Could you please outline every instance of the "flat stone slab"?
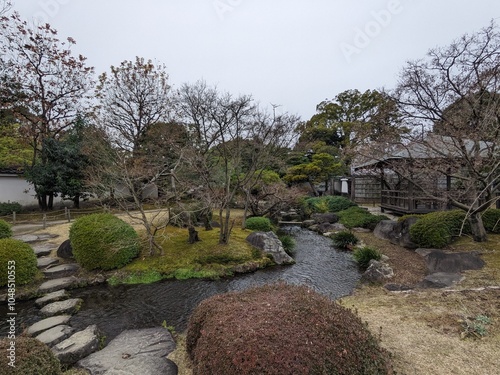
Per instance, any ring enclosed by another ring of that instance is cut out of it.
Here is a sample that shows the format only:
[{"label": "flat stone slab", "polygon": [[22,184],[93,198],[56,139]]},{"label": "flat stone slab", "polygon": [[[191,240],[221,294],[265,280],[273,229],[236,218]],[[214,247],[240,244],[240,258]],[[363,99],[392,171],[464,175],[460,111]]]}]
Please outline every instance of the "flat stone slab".
[{"label": "flat stone slab", "polygon": [[27,329],[28,335],[34,336],[39,334],[47,330],[59,325],[63,325],[69,322],[72,316],[68,315],[61,315],[44,319],[34,324]]},{"label": "flat stone slab", "polygon": [[161,327],[148,329],[128,330],[123,332],[114,339],[103,349],[94,353],[78,362],[78,367],[82,367],[92,374],[138,375],[136,374],[158,375],[162,374],[171,375],[176,375],[178,370],[176,365],[165,357],[174,350],[176,345],[169,331]]},{"label": "flat stone slab", "polygon": [[43,271],[44,275],[48,278],[58,278],[67,277],[76,273],[80,270],[80,266],[77,264],[63,264],[57,266],[51,267]]},{"label": "flat stone slab", "polygon": [[84,300],[77,298],[73,299],[69,299],[61,301],[53,302],[43,307],[40,311],[42,315],[47,317],[52,316],[64,314],[75,314],[79,309]]},{"label": "flat stone slab", "polygon": [[[71,365],[86,357],[97,350],[99,341],[98,331],[96,325],[91,325],[84,330],[75,333],[71,336],[56,345],[51,349],[55,356],[60,360],[62,364]],[[136,374],[142,374],[145,373],[141,371]]]},{"label": "flat stone slab", "polygon": [[459,273],[466,270],[477,270],[484,267],[485,263],[480,257],[479,253],[475,252],[445,252],[441,250],[433,249],[425,249],[428,251],[418,249],[418,253],[422,255],[425,259],[430,274],[439,272],[450,273]]},{"label": "flat stone slab", "polygon": [[69,298],[69,296],[66,290],[62,289],[48,294],[43,297],[39,298],[35,300],[35,305],[40,308],[47,304],[54,302],[63,300]]},{"label": "flat stone slab", "polygon": [[23,242],[30,243],[35,242],[39,240],[38,236],[34,235],[26,234],[22,235],[18,235],[14,236],[14,238]]},{"label": "flat stone slab", "polygon": [[50,280],[47,281],[41,284],[38,290],[39,292],[44,293],[48,293],[63,289],[72,287],[77,285],[78,281],[79,280],[75,277],[64,277],[66,278],[61,278]]},{"label": "flat stone slab", "polygon": [[53,249],[53,246],[49,244],[34,244],[36,245],[31,245],[37,257],[49,256]]},{"label": "flat stone slab", "polygon": [[458,273],[450,273],[439,272],[428,275],[417,285],[417,287],[426,289],[427,288],[443,288],[451,286],[463,280],[465,277]]},{"label": "flat stone slab", "polygon": [[74,332],[73,328],[67,325],[59,325],[48,330],[35,337],[35,338],[49,346],[53,346],[68,338]]},{"label": "flat stone slab", "polygon": [[37,260],[37,267],[40,268],[45,268],[51,265],[54,265],[59,263],[59,259],[53,257],[43,256],[44,257],[39,257]]}]

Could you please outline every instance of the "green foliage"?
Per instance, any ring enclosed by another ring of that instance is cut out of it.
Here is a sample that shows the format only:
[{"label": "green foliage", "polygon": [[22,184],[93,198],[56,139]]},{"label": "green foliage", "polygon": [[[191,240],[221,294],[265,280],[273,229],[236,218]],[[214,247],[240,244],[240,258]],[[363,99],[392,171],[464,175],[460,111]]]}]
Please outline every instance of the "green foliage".
[{"label": "green foliage", "polygon": [[453,241],[454,238],[460,235],[462,228],[464,233],[470,233],[470,226],[466,218],[465,212],[461,210],[453,210],[451,211],[445,211],[433,212],[422,216],[415,224],[410,227],[410,236],[411,240],[421,247],[428,248],[442,248]]},{"label": "green foliage", "polygon": [[352,232],[348,231],[339,231],[341,232],[334,233],[331,237],[333,241],[334,246],[341,249],[346,249],[357,244],[359,240]]},{"label": "green foliage", "polygon": [[272,228],[271,223],[269,219],[264,217],[251,217],[253,218],[248,218],[245,222],[245,228],[250,230],[267,232],[272,230]]},{"label": "green foliage", "polygon": [[19,130],[20,126],[17,124],[0,124],[0,168],[17,167],[29,164],[32,160],[33,156],[33,150],[22,137]]},{"label": "green foliage", "polygon": [[332,155],[325,153],[319,153],[313,155],[310,162],[297,165],[290,167],[283,179],[288,182],[320,182],[325,180],[331,176],[342,170],[342,164],[336,161],[336,160]]},{"label": "green foliage", "polygon": [[73,250],[73,254],[78,263],[84,268],[88,270],[99,269],[108,270],[122,267],[128,263],[139,254],[140,246],[139,237],[133,228],[122,220],[110,214],[94,214],[82,217],[76,220],[71,227],[69,237]]},{"label": "green foliage", "polygon": [[488,332],[487,325],[491,324],[491,320],[488,316],[484,315],[478,315],[472,319],[468,317],[461,321],[462,325],[462,329],[461,336],[463,338],[468,338],[468,337],[477,339],[486,336]]},{"label": "green foliage", "polygon": [[484,226],[487,231],[493,233],[500,233],[500,209],[488,209],[483,213],[482,217]]},{"label": "green foliage", "polygon": [[[189,319],[186,342],[187,351],[193,362],[193,373],[198,375],[213,374],[251,374],[270,375],[307,374],[311,375],[330,374],[390,374],[391,370],[388,353],[381,347],[358,316],[331,300],[303,286],[296,286],[277,284],[254,288],[239,292],[228,293],[212,297],[200,303]],[[277,344],[286,350],[277,351]]]},{"label": "green foliage", "polygon": [[353,202],[345,197],[339,196],[325,196],[321,197],[311,197],[307,198],[302,201],[302,206],[306,214],[311,215],[312,213],[316,213],[337,212],[348,209],[350,207],[358,206]]},{"label": "green foliage", "polygon": [[6,338],[0,339],[0,350],[2,354],[0,357],[0,369],[10,369],[8,370],[3,370],[2,374],[19,375],[39,375],[43,374],[58,375],[62,374],[60,362],[55,356],[47,345],[34,338],[23,336],[17,336],[15,342],[15,368],[8,366],[9,360],[6,354],[10,348],[10,339]]},{"label": "green foliage", "polygon": [[37,258],[31,246],[21,241],[9,238],[0,239],[0,268],[2,271],[0,274],[0,286],[4,286],[8,284],[10,274],[12,278],[13,273],[9,274],[9,272],[15,271],[15,281],[16,285],[21,285],[26,284],[32,281],[38,272],[37,265]]},{"label": "green foliage", "polygon": [[375,260],[379,261],[381,258],[381,253],[376,249],[372,247],[365,246],[365,247],[358,248],[354,250],[353,255],[354,260],[358,263],[361,268],[368,268],[369,264],[371,260]]},{"label": "green foliage", "polygon": [[12,232],[11,225],[5,221],[0,219],[0,239],[7,238],[11,237],[13,233]]},{"label": "green foliage", "polygon": [[11,215],[13,212],[20,213],[22,209],[22,205],[17,202],[1,202],[0,205],[0,216],[2,216]]},{"label": "green foliage", "polygon": [[289,235],[279,235],[278,237],[281,242],[286,253],[291,256],[294,254],[294,249],[296,244],[294,239]]},{"label": "green foliage", "polygon": [[358,207],[351,207],[338,213],[339,218],[339,222],[344,225],[348,228],[353,228],[357,227],[361,228],[365,228],[373,230],[380,221],[389,219],[384,215],[374,215],[365,209]]}]

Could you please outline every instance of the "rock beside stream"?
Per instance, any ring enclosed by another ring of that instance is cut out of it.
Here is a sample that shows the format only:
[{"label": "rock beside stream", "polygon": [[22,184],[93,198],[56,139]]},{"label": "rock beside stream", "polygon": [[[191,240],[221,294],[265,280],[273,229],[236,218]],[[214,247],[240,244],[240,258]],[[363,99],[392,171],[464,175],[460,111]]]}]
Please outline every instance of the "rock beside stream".
[{"label": "rock beside stream", "polygon": [[[96,325],[93,325],[86,328],[85,330],[77,332],[68,338],[58,344],[51,349],[56,357],[65,365],[72,365],[94,352],[98,349],[99,341],[98,331]],[[142,372],[138,372],[140,375]]]},{"label": "rock beside stream", "polygon": [[176,365],[165,357],[175,349],[175,343],[169,331],[162,327],[157,328],[130,330],[124,331],[114,339],[103,349],[88,356],[77,363],[77,366],[82,368],[88,371],[92,374],[149,375],[176,375],[178,371]]},{"label": "rock beside stream", "polygon": [[274,262],[279,265],[293,264],[295,263],[294,259],[287,254],[284,249],[281,242],[275,233],[270,231],[271,232],[254,232],[249,235],[246,239],[250,244],[262,250],[263,252],[272,256]]}]

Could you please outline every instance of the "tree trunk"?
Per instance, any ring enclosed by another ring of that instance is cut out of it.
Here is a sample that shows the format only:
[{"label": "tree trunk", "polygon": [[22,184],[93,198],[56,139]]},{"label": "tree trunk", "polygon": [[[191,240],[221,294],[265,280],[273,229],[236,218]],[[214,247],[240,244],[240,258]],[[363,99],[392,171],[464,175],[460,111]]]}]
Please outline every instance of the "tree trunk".
[{"label": "tree trunk", "polygon": [[49,210],[53,210],[54,194],[52,191],[50,194],[49,192],[48,198],[49,198],[48,202],[47,207]]},{"label": "tree trunk", "polygon": [[313,194],[315,197],[319,196],[319,195],[313,182],[312,181],[308,181],[312,190]]},{"label": "tree trunk", "polygon": [[73,206],[75,209],[79,209],[80,207],[80,195],[78,194],[77,193],[73,199]]},{"label": "tree trunk", "polygon": [[470,216],[469,220],[474,241],[477,242],[486,242],[487,240],[487,236],[485,228],[483,222],[482,217],[480,212],[478,212]]}]

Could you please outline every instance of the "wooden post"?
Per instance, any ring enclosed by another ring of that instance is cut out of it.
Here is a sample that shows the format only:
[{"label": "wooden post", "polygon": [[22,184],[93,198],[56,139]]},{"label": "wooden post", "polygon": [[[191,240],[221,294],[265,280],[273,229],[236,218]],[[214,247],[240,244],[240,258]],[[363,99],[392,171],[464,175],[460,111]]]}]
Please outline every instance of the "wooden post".
[{"label": "wooden post", "polygon": [[71,221],[71,216],[70,209],[67,209],[67,218],[69,224]]},{"label": "wooden post", "polygon": [[16,222],[16,213],[14,210],[13,215],[13,223],[15,226]]},{"label": "wooden post", "polygon": [[47,226],[46,219],[46,214],[43,214],[43,220],[42,218],[43,224],[43,229],[46,229],[46,224]]}]

